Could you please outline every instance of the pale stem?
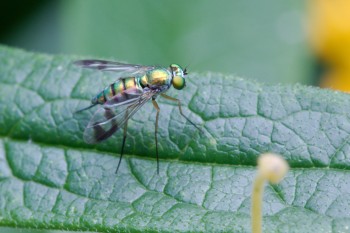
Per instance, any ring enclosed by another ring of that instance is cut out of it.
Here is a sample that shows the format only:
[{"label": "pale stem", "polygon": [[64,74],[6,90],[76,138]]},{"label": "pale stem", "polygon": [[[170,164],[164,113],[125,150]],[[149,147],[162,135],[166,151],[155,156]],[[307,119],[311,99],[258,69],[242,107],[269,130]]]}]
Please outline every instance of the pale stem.
[{"label": "pale stem", "polygon": [[252,224],[252,232],[255,233],[261,233],[262,231],[262,204],[263,194],[265,183],[265,178],[260,175],[258,175],[255,180],[254,183],[252,197],[252,220],[251,218]]},{"label": "pale stem", "polygon": [[272,153],[266,153],[268,154],[263,154],[259,157],[258,162],[258,170],[257,175],[255,179],[253,188],[252,197],[252,231],[254,233],[262,233],[262,208],[263,194],[266,181],[276,184],[280,182],[284,177],[289,169],[287,162],[280,156]]}]

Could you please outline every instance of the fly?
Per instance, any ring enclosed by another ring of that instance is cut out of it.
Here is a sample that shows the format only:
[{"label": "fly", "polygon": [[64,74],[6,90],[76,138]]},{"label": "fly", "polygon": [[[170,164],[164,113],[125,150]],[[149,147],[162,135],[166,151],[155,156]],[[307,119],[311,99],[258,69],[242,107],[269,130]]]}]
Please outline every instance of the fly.
[{"label": "fly", "polygon": [[156,99],[159,95],[169,100],[177,102],[180,114],[191,124],[200,131],[202,130],[197,126],[187,117],[182,112],[180,100],[169,96],[164,93],[172,86],[178,90],[182,90],[186,85],[185,78],[187,71],[176,64],[171,64],[168,68],[153,66],[146,66],[120,63],[116,62],[100,60],[80,60],[73,63],[81,67],[105,71],[112,71],[117,72],[121,78],[106,87],[91,100],[91,105],[76,112],[80,112],[89,109],[97,105],[103,106],[96,111],[90,120],[84,132],[84,142],[91,144],[98,143],[105,140],[111,136],[122,127],[123,129],[123,138],[119,161],[116,170],[116,174],[120,166],[122,157],[124,152],[124,148],[127,135],[127,125],[129,119],[147,102],[151,100],[153,105],[156,110],[155,133],[156,152],[157,164],[157,173],[159,173],[158,139],[157,135],[158,129],[158,124],[160,109],[156,101]]}]

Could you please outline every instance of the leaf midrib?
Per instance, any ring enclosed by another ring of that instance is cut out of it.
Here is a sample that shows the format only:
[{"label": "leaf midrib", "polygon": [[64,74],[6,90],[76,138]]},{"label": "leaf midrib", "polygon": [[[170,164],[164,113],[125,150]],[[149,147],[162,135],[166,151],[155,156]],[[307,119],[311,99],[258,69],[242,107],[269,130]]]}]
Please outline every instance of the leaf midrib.
[{"label": "leaf midrib", "polygon": [[[75,145],[69,146],[62,144],[55,144],[46,142],[42,142],[31,139],[30,140],[26,139],[14,138],[13,137],[0,135],[0,139],[2,139],[6,142],[7,139],[17,142],[32,142],[40,146],[49,147],[53,147],[62,149],[65,151],[71,149],[75,149],[80,151],[91,152],[104,153],[102,154],[114,157],[117,155],[119,159],[119,153],[113,153],[108,151],[100,150],[96,147],[86,148],[87,147],[82,147]],[[208,166],[215,166],[235,168],[250,168],[254,169],[257,167],[253,165],[231,164],[208,162],[188,161],[179,159],[167,158],[168,159],[159,158],[160,161],[171,162],[175,162],[183,164],[190,164]],[[313,171],[321,170],[345,172],[350,172],[350,169],[343,169],[335,167],[328,166],[320,167],[312,166],[314,167],[307,167],[295,166],[290,168],[293,170],[315,170]],[[155,158],[147,157],[139,155],[125,153],[127,154],[123,154],[123,160],[125,155],[129,161],[129,158],[132,158],[153,161],[155,160]]]}]

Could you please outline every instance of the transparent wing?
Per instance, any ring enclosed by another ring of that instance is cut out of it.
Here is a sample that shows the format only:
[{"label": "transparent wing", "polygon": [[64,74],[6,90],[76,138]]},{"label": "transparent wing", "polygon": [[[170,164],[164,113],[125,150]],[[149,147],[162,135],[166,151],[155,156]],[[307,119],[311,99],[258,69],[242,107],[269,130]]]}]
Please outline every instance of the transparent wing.
[{"label": "transparent wing", "polygon": [[150,89],[146,88],[144,90],[136,88],[130,88],[116,95],[111,99],[106,102],[103,106],[108,108],[112,108],[116,107],[120,105],[130,104],[135,101],[135,98],[140,98],[143,94],[149,90]]},{"label": "transparent wing", "polygon": [[145,66],[134,64],[128,64],[110,61],[100,60],[79,60],[74,62],[74,64],[85,68],[95,69],[99,70],[108,71],[113,71],[122,73],[126,75],[130,75],[132,76],[146,73],[149,70],[151,70],[155,68],[155,66]]},{"label": "transparent wing", "polygon": [[116,105],[106,106],[101,107],[93,116],[85,130],[84,135],[84,141],[90,144],[94,144],[105,140],[114,134],[118,130],[123,127],[127,120],[133,116],[142,106],[156,94],[159,93],[156,91],[148,91],[144,93],[138,98],[135,98],[130,101],[120,103]]}]

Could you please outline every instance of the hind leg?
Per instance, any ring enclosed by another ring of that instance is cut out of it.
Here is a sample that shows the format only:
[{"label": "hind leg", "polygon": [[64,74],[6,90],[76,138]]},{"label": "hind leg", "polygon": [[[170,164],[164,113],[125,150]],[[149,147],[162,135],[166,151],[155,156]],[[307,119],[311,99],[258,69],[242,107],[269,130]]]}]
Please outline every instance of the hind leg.
[{"label": "hind leg", "polygon": [[[116,173],[117,173],[121,163],[123,154],[124,154],[125,140],[126,142],[127,132],[128,121],[127,119],[124,125],[123,134],[123,138],[121,151],[120,156],[118,163],[117,168],[115,172]],[[125,118],[128,119],[128,108],[126,109]]]},{"label": "hind leg", "polygon": [[158,122],[160,109],[156,101],[154,100],[156,99],[152,99],[152,102],[154,107],[157,111],[156,115],[155,130],[155,134],[156,150],[157,166],[157,173],[159,176],[159,163],[158,146],[158,141],[157,137],[158,127]]}]

